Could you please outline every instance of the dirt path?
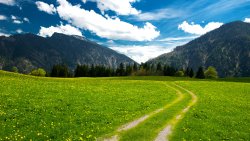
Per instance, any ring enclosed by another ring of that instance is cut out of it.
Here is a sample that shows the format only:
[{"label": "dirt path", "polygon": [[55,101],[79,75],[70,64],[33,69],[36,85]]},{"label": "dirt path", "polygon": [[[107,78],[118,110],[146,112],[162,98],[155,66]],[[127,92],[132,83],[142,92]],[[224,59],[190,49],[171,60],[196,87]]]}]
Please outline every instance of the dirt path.
[{"label": "dirt path", "polygon": [[178,114],[172,119],[170,121],[165,127],[158,135],[155,140],[156,141],[168,141],[169,136],[171,135],[174,128],[177,124],[184,116],[197,101],[197,96],[192,92],[174,83],[175,87],[169,86],[171,85],[166,84],[166,86],[174,90],[178,96],[174,101],[166,105],[162,108],[156,110],[133,121],[124,125],[123,125],[114,132],[113,136],[109,136],[108,138],[100,138],[96,140],[99,141],[119,141],[119,137],[120,133],[125,132],[135,127],[144,122],[151,117],[159,113],[164,110],[166,110],[170,107],[175,105],[175,104],[179,102],[184,98],[184,94],[180,91],[180,89],[188,93],[191,97],[192,98],[188,105]]},{"label": "dirt path", "polygon": [[118,128],[114,135],[108,138],[102,138],[96,140],[98,141],[118,141],[119,139],[119,134],[122,132],[127,131],[137,126],[148,119],[149,118],[155,115],[156,114],[160,113],[161,111],[165,110],[174,105],[183,99],[183,94],[177,89],[167,84],[166,85],[166,86],[176,91],[176,93],[178,97],[172,102],[166,105],[162,108],[156,110],[150,113],[131,122],[121,126],[122,127]]},{"label": "dirt path", "polygon": [[183,109],[176,117],[171,120],[170,121],[165,127],[158,135],[155,140],[156,141],[168,141],[169,137],[172,133],[173,128],[175,127],[180,120],[184,117],[185,113],[187,113],[189,110],[197,101],[198,100],[196,95],[192,92],[176,84],[175,85],[175,86],[185,91],[189,94],[191,95],[192,99],[188,105],[188,106]]}]

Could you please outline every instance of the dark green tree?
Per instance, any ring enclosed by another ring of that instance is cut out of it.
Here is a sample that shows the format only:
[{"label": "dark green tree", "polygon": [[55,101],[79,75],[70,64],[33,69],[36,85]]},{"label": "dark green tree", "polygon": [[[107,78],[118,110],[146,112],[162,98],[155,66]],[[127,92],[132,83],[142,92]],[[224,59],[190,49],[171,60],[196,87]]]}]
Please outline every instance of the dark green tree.
[{"label": "dark green tree", "polygon": [[131,65],[127,65],[126,68],[125,74],[126,73],[125,75],[128,76],[132,74],[133,68]]},{"label": "dark green tree", "polygon": [[189,74],[187,75],[191,78],[195,77],[194,76],[194,72],[192,68],[191,67]]},{"label": "dark green tree", "polygon": [[54,65],[51,71],[51,77],[70,77],[70,73],[68,67],[65,65]]},{"label": "dark green tree", "polygon": [[125,71],[124,64],[122,63],[120,63],[119,67],[116,72],[117,72],[117,76],[124,76],[125,75]]},{"label": "dark green tree", "polygon": [[199,67],[199,68],[196,74],[196,78],[201,79],[205,79],[205,76],[204,72],[203,67]]},{"label": "dark green tree", "polygon": [[75,77],[85,77],[89,76],[89,69],[88,65],[77,65],[76,69],[75,70]]},{"label": "dark green tree", "polygon": [[190,72],[190,68],[188,66],[185,71],[185,76],[189,76]]},{"label": "dark green tree", "polygon": [[156,71],[159,72],[163,71],[162,70],[162,66],[160,62],[157,64],[157,66]]},{"label": "dark green tree", "polygon": [[92,64],[90,69],[89,72],[89,76],[92,77],[96,77],[95,67],[94,64]]},{"label": "dark green tree", "polygon": [[165,65],[164,70],[163,69],[164,76],[174,76],[176,73],[177,71],[178,70],[173,67]]},{"label": "dark green tree", "polygon": [[134,72],[138,71],[138,67],[137,63],[134,62],[133,69]]}]

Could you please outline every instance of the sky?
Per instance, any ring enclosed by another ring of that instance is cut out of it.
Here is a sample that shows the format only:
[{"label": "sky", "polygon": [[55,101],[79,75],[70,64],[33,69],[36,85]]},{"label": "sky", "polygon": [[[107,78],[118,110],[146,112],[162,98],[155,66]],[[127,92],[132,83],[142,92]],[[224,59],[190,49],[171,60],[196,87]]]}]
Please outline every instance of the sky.
[{"label": "sky", "polygon": [[144,62],[160,55],[171,51],[176,47],[187,43],[192,40],[201,36],[210,31],[218,28],[224,24],[234,21],[242,21],[250,23],[250,0],[0,0],[0,35],[7,36],[14,34],[20,34],[31,33],[46,37],[50,37],[55,32],[71,35],[76,35],[84,37],[117,51],[130,57],[139,63]]}]

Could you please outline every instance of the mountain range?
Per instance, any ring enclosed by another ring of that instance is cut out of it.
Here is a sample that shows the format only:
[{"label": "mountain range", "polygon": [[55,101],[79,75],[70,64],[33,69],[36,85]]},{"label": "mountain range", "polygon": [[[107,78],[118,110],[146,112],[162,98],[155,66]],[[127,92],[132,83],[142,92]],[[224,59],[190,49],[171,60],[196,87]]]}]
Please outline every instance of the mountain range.
[{"label": "mountain range", "polygon": [[[14,66],[17,67],[20,72],[25,73],[29,73],[32,69],[43,68],[48,71],[56,64],[66,64],[73,71],[78,64],[101,65],[113,68],[117,68],[120,63],[131,64],[135,63],[133,60],[126,56],[118,53],[108,48],[98,44],[83,37],[55,33],[50,37],[45,38],[40,36],[28,33],[30,34],[20,34],[12,35],[8,37],[0,36],[0,69],[9,70]],[[153,64],[159,64],[157,63],[165,64],[180,69],[192,68],[196,71],[201,66],[205,68],[212,66],[217,69],[219,76],[224,77],[230,77],[250,76],[250,24],[239,21],[224,24],[224,25],[219,28],[208,33],[182,46],[176,47],[172,52],[161,55],[160,56],[150,60],[146,63]]]},{"label": "mountain range", "polygon": [[225,24],[219,28],[208,33],[182,46],[176,47],[172,52],[161,55],[159,57],[149,60],[148,63],[150,64],[154,63],[155,64],[160,63],[165,64],[181,69],[186,69],[187,67],[192,68],[196,70],[201,66],[205,68],[212,66],[216,68],[220,77],[230,77],[237,76],[235,77],[246,76],[250,76],[250,24],[241,21],[231,22],[232,23]]},{"label": "mountain range", "polygon": [[55,33],[50,37],[45,38],[40,36],[28,33],[29,34],[21,34],[11,35],[10,37],[0,36],[0,69],[9,70],[13,66],[17,67],[20,72],[25,73],[29,73],[33,69],[39,68],[43,68],[48,71],[56,64],[65,64],[73,71],[76,65],[86,64],[91,65],[91,64],[98,65],[102,65],[107,67],[116,68],[120,63],[133,64],[134,62],[133,60],[126,56],[118,53],[108,48],[98,44],[83,37],[66,35],[58,33]]}]

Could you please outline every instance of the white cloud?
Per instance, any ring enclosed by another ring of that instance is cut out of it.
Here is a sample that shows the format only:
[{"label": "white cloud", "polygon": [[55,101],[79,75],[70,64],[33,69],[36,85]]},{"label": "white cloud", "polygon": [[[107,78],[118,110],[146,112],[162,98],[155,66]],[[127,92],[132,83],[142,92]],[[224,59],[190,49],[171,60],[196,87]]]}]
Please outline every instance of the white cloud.
[{"label": "white cloud", "polygon": [[11,16],[12,21],[13,19],[13,23],[17,24],[21,24],[25,22],[29,23],[30,22],[28,18],[26,17],[23,18],[23,19],[19,17],[12,15]]},{"label": "white cloud", "polygon": [[83,3],[86,3],[87,0],[82,0]]},{"label": "white cloud", "polygon": [[49,28],[43,27],[41,25],[41,28],[38,34],[39,35],[45,37],[49,36],[49,37],[53,35],[53,33],[62,33],[68,35],[74,35],[83,36],[80,30],[68,24],[64,25],[60,24],[62,25],[53,26],[47,27]]},{"label": "white cloud", "polygon": [[29,23],[31,21],[26,17],[24,17],[23,20]]},{"label": "white cloud", "polygon": [[21,29],[17,29],[16,32],[20,34],[21,33],[23,33],[23,30]]},{"label": "white cloud", "polygon": [[11,19],[12,19],[14,24],[21,24],[24,23],[20,20],[18,19],[21,19],[16,16],[12,15],[11,14]]},{"label": "white cloud", "polygon": [[0,20],[7,20],[7,17],[3,15],[0,15]]},{"label": "white cloud", "polygon": [[145,23],[144,27],[140,28],[129,23],[122,21],[118,18],[103,17],[103,16],[98,14],[94,11],[92,10],[90,11],[83,9],[80,8],[80,5],[73,6],[65,0],[57,0],[59,3],[59,7],[57,7],[57,10],[60,17],[65,20],[77,27],[82,29],[89,30],[99,36],[105,38],[115,40],[119,40],[140,41],[150,41],[154,39],[160,35],[160,32],[155,29],[157,28],[150,23]]},{"label": "white cloud", "polygon": [[180,41],[191,40],[196,38],[200,36],[187,36],[185,37],[170,37],[158,40],[158,41],[167,42],[171,42]]},{"label": "white cloud", "polygon": [[35,2],[37,6],[37,8],[41,11],[45,12],[49,14],[55,14],[56,13],[56,9],[53,4],[50,4],[50,5],[41,1],[36,1],[38,2]]},{"label": "white cloud", "polygon": [[0,36],[7,36],[7,37],[11,35],[4,33],[0,32]]},{"label": "white cloud", "polygon": [[11,14],[11,19],[14,20],[18,19],[17,18],[16,16],[12,15]]},{"label": "white cloud", "polygon": [[185,21],[177,27],[179,28],[177,29],[180,29],[187,33],[198,35],[202,35],[208,32],[218,28],[223,25],[223,23],[217,22],[212,22],[208,23],[205,27],[200,26],[202,25],[192,23],[190,24],[186,21]]},{"label": "white cloud", "polygon": [[250,23],[250,18],[245,18],[244,22],[249,23]]},{"label": "white cloud", "polygon": [[147,60],[152,59],[159,56],[160,55],[172,51],[172,48],[168,48],[160,46],[120,46],[118,47],[109,47],[112,49],[120,53],[124,54],[128,56],[134,60],[139,63],[149,61]]},{"label": "white cloud", "polygon": [[0,3],[7,5],[13,6],[14,4],[15,6],[15,0],[0,0]]},{"label": "white cloud", "polygon": [[[104,15],[104,12],[110,10],[115,12],[119,15],[136,15],[140,13],[140,11],[135,8],[132,7],[132,3],[134,3],[140,0],[90,0],[88,1],[96,2],[97,4],[97,6],[102,12]],[[88,0],[82,0],[84,3]]]},{"label": "white cloud", "polygon": [[183,12],[177,10],[166,8],[162,9],[159,9],[151,12],[147,12],[136,15],[131,19],[133,19],[137,21],[156,21],[164,19],[169,19],[176,18],[182,16],[183,16]]},{"label": "white cloud", "polygon": [[23,22],[19,20],[13,20],[13,23],[18,24],[22,24]]}]

